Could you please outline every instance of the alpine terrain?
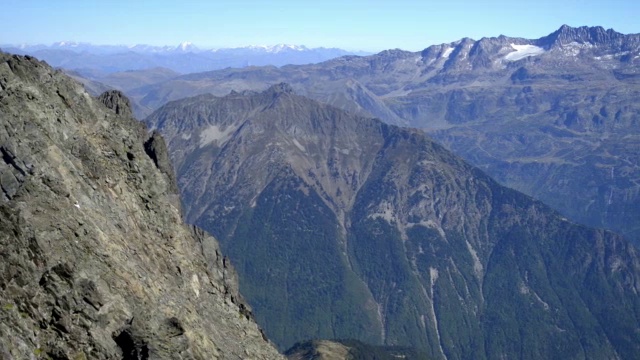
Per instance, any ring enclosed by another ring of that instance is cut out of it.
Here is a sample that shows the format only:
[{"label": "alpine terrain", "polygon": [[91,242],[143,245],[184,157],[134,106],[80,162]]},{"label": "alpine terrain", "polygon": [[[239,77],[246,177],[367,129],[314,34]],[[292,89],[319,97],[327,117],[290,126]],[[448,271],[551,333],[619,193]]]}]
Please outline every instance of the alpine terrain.
[{"label": "alpine terrain", "polygon": [[239,293],[235,272],[226,258],[221,255],[217,241],[199,229],[183,224],[176,184],[163,139],[156,133],[149,135],[144,126],[132,118],[127,99],[118,92],[108,92],[96,99],[91,98],[81,85],[35,58],[0,54],[0,358],[6,359],[277,359],[281,356],[264,337]]},{"label": "alpine terrain", "polygon": [[[575,224],[539,201],[502,186],[428,138],[422,131],[402,128],[349,113],[295,94],[288,84],[277,84],[262,92],[234,92],[224,97],[202,95],[168,103],[145,120],[149,127],[164,134],[178,177],[187,220],[214,234],[235,265],[240,277],[240,287],[268,335],[282,350],[307,339],[357,339],[369,344],[411,347],[429,357],[454,359],[539,358],[634,358],[640,351],[640,262],[637,249],[619,235]],[[405,66],[417,66],[415,59]]]},{"label": "alpine terrain", "polygon": [[485,171],[501,183],[542,200],[573,220],[590,226],[610,228],[640,244],[640,119],[640,35],[626,35],[598,27],[562,27],[548,36],[531,40],[504,36],[474,40],[466,38],[453,43],[430,46],[421,52],[391,50],[367,57],[347,56],[312,65],[231,69],[181,76],[170,81],[133,90],[130,95],[145,107],[155,109],[169,101],[204,93],[226,95],[232,90],[264,90],[275,83],[286,82],[299,94],[363,115],[377,117],[388,123],[424,129],[452,151]]}]

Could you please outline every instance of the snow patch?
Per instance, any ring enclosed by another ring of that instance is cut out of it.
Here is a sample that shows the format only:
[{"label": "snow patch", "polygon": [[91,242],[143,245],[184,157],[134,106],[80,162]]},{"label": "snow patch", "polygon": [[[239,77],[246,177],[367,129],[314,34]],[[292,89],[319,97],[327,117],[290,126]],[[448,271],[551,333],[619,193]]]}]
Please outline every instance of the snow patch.
[{"label": "snow patch", "polygon": [[628,51],[624,52],[621,52],[613,54],[610,54],[602,56],[595,56],[594,59],[597,60],[610,60],[624,56],[628,55],[631,53]]},{"label": "snow patch", "polygon": [[381,218],[385,220],[390,223],[397,221],[394,213],[392,204],[389,203],[385,201],[379,204],[379,205],[376,213],[372,214],[371,214],[367,217],[371,219],[376,219]]},{"label": "snow patch", "polygon": [[302,145],[300,143],[297,139],[293,139],[293,142],[296,147],[300,150],[304,152],[306,152],[306,148]]},{"label": "snow patch", "polygon": [[447,358],[443,349],[442,344],[437,315],[436,317],[434,302],[434,285],[438,278],[439,274],[437,268],[429,267],[430,281],[430,288],[431,292],[430,305],[430,312],[434,322],[434,327],[436,331],[436,334],[440,351],[446,360]]},{"label": "snow patch", "polygon": [[181,138],[185,140],[189,140],[191,138],[191,134],[184,134],[184,132],[181,136]]},{"label": "snow patch", "polygon": [[467,248],[471,255],[474,262],[474,266],[473,264],[475,274],[478,278],[482,278],[483,270],[483,266],[477,254],[477,252],[473,247],[467,240],[466,242]]},{"label": "snow patch", "polygon": [[235,130],[235,128],[230,126],[223,130],[222,130],[216,125],[211,125],[200,133],[200,140],[199,147],[203,147],[207,145],[215,142],[217,146],[220,146],[230,139],[231,135]]},{"label": "snow patch", "polygon": [[577,56],[582,50],[583,49],[589,49],[594,47],[594,45],[589,43],[584,43],[572,42],[562,46],[562,51],[565,55],[570,56]]},{"label": "snow patch", "polygon": [[192,43],[187,41],[179,44],[178,47],[180,50],[185,51],[189,50],[194,47]]},{"label": "snow patch", "polygon": [[448,58],[452,52],[453,52],[454,48],[450,47],[446,49],[445,49],[442,54],[442,58]]},{"label": "snow patch", "polygon": [[285,51],[296,51],[300,52],[310,50],[306,46],[302,45],[278,44],[276,45],[270,45],[272,46],[264,45],[251,45],[243,48],[245,49],[256,50],[260,50],[269,53],[279,53]]},{"label": "snow patch", "polygon": [[437,269],[432,267],[429,268],[430,278],[430,282],[432,290],[433,292],[433,287],[439,276],[439,273]]},{"label": "snow patch", "polygon": [[523,45],[509,44],[515,51],[511,52],[504,57],[505,60],[510,61],[517,61],[530,56],[534,56],[539,55],[545,52],[544,48],[533,45]]}]

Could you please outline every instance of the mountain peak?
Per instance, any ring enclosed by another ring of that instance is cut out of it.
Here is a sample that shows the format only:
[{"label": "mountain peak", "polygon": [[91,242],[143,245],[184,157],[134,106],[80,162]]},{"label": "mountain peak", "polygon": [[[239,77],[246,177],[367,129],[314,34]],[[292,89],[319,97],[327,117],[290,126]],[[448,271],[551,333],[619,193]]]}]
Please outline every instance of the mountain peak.
[{"label": "mountain peak", "polygon": [[270,45],[250,45],[243,48],[251,50],[263,51],[269,53],[277,53],[290,51],[295,52],[299,52],[312,50],[303,45],[296,45],[286,44],[280,43],[282,44]]},{"label": "mountain peak", "polygon": [[278,94],[283,94],[281,93],[290,94],[294,94],[294,91],[292,87],[287,83],[281,82],[283,83],[276,84],[269,87],[265,92],[265,93]]},{"label": "mountain peak", "polygon": [[175,49],[182,52],[190,52],[195,51],[198,49],[192,42],[186,41],[185,42],[181,42]]},{"label": "mountain peak", "polygon": [[[427,349],[428,357],[441,358],[455,350],[458,358],[520,356],[519,338],[514,349],[482,345],[507,338],[496,336],[508,328],[524,331],[541,340],[530,350],[546,358],[581,351],[582,333],[592,334],[594,348],[605,357],[632,357],[638,350],[638,337],[609,340],[607,334],[626,334],[639,326],[628,304],[637,300],[637,280],[640,275],[635,249],[614,234],[574,225],[541,203],[501,186],[430,140],[422,131],[399,128],[356,116],[322,103],[296,95],[273,95],[267,93],[221,98],[188,98],[167,104],[144,121],[166,136],[180,183],[193,185],[181,188],[189,222],[205,226],[222,241],[248,289],[257,289],[247,294],[257,315],[265,320],[265,330],[282,349],[308,338],[340,337]],[[578,326],[570,316],[556,316],[573,311],[587,314]],[[460,328],[457,321],[437,314],[458,314],[471,325]],[[548,285],[538,286],[535,274],[550,274]],[[266,90],[277,92],[291,88],[282,82]],[[415,327],[404,327],[415,320],[413,314],[425,314]],[[453,334],[439,346],[437,333]],[[518,311],[515,321],[501,315],[505,312]],[[300,307],[283,309],[281,298]],[[621,281],[607,274],[614,271],[627,277]],[[479,338],[479,348],[462,341]],[[629,320],[624,322],[598,320],[619,317]],[[319,296],[306,295],[322,286]],[[318,309],[301,315],[300,309]],[[500,321],[485,323],[486,316]],[[433,347],[425,334],[436,339]],[[336,301],[348,305],[335,307]]]},{"label": "mountain peak", "polygon": [[582,44],[587,43],[595,45],[605,43],[623,38],[623,34],[619,33],[612,29],[605,30],[603,27],[599,26],[590,27],[588,26],[574,27],[564,24],[559,29],[547,36],[540,39],[540,43],[548,47],[561,46],[574,42]]}]

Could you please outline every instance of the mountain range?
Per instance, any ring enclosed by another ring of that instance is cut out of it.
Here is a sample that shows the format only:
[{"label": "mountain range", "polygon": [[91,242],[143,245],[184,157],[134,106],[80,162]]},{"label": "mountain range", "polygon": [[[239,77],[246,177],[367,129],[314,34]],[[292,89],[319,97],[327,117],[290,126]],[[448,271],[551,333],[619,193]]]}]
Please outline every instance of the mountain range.
[{"label": "mountain range", "polygon": [[286,82],[299,94],[361,115],[377,117],[387,123],[420,128],[451,150],[504,184],[542,200],[572,219],[587,225],[612,229],[640,243],[640,136],[638,129],[640,108],[637,101],[640,96],[640,35],[626,35],[598,27],[562,27],[549,35],[538,39],[513,38],[504,36],[474,40],[466,38],[452,43],[431,46],[420,52],[391,50],[365,57],[345,56],[317,64],[233,69],[186,75],[161,83],[138,88],[128,93],[142,108],[153,109],[173,100],[204,93],[224,95],[233,90],[263,90],[276,83]]},{"label": "mountain range", "polygon": [[[181,75],[168,68],[154,66],[131,71],[112,71],[132,58],[105,48],[95,57],[112,58],[111,68],[66,69],[82,86],[34,58],[0,54],[0,300],[0,353],[6,358],[121,358],[126,359],[281,358],[267,338],[290,358],[390,359],[583,358],[633,359],[640,353],[640,260],[637,248],[627,240],[639,241],[638,104],[640,35],[625,35],[601,27],[562,28],[541,39],[498,37],[436,45],[419,52],[391,50],[367,57],[346,56],[311,65],[251,67]],[[191,67],[199,64],[201,52],[190,43],[163,49],[145,48],[150,58],[182,53]],[[131,116],[153,112],[141,125]],[[83,44],[63,44],[56,47],[83,48]]]},{"label": "mountain range", "polygon": [[636,248],[614,233],[574,224],[541,202],[500,185],[417,130],[401,128],[347,112],[298,95],[286,84],[277,84],[262,92],[234,92],[222,98],[207,94],[168,103],[145,120],[149,127],[163,134],[176,169],[187,220],[214,234],[234,263],[240,277],[240,288],[269,337],[283,350],[302,340],[322,338],[355,338],[366,343],[413,347],[431,358],[465,359],[502,358],[631,358],[640,351],[640,286],[640,261]]},{"label": "mountain range", "polygon": [[314,63],[345,55],[369,55],[365,52],[352,52],[336,48],[308,48],[302,45],[293,45],[281,44],[270,46],[250,46],[234,48],[201,49],[189,42],[184,42],[176,46],[161,46],[139,45],[132,46],[116,45],[94,45],[89,43],[69,42],[58,42],[49,46],[41,45],[0,45],[0,48],[7,52],[34,56],[48,62],[51,66],[64,68],[68,70],[88,70],[101,75],[108,73],[163,67],[182,74],[234,67],[269,65],[280,66],[290,64],[303,64]]}]

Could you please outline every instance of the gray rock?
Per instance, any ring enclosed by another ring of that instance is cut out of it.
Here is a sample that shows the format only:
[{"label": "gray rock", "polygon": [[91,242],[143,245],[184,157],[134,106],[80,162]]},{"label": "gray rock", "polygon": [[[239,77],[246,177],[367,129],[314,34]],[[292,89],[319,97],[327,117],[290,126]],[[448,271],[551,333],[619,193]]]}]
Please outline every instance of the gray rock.
[{"label": "gray rock", "polygon": [[0,199],[0,355],[3,359],[51,358],[56,359],[213,359],[235,358],[276,359],[281,357],[269,343],[250,316],[239,294],[235,275],[218,250],[217,241],[203,232],[183,225],[172,175],[161,139],[155,134],[149,140],[143,127],[131,117],[127,99],[117,92],[106,93],[97,102],[77,83],[43,63],[29,57],[10,56],[0,53],[0,183],[3,195]]},{"label": "gray rock", "polygon": [[116,90],[110,90],[101,94],[97,99],[104,104],[108,108],[117,113],[115,114],[126,116],[132,116],[131,105],[129,99],[124,96],[120,91]]}]

